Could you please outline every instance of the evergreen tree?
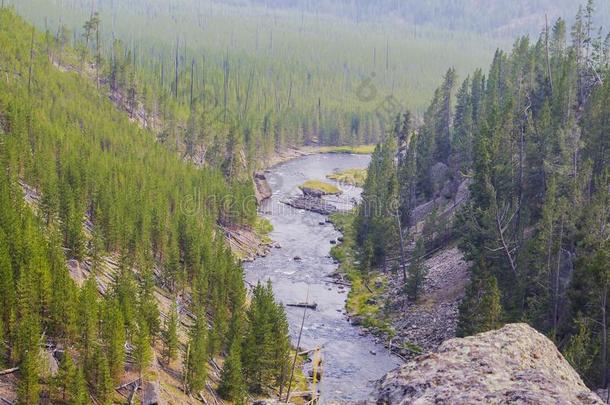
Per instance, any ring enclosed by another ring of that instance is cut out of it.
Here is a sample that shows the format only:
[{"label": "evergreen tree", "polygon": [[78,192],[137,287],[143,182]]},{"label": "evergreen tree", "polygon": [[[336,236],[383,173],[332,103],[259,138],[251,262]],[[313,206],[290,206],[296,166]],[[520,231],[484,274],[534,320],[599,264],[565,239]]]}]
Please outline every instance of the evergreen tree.
[{"label": "evergreen tree", "polygon": [[59,400],[66,403],[72,397],[70,397],[74,383],[73,379],[75,378],[77,371],[70,354],[66,351],[64,351],[57,375],[54,378],[53,382],[54,390],[56,390],[56,395]]},{"label": "evergreen tree", "polygon": [[105,305],[102,322],[102,336],[107,356],[108,365],[111,375],[115,382],[118,382],[124,370],[126,333],[125,332],[125,324],[118,300],[111,296],[105,299]]},{"label": "evergreen tree", "polygon": [[85,282],[80,292],[79,302],[78,325],[78,329],[80,333],[80,344],[84,355],[87,359],[91,356],[98,335],[99,327],[99,305],[96,279],[91,275]]},{"label": "evergreen tree", "polygon": [[176,357],[179,342],[177,333],[178,329],[179,316],[175,300],[173,300],[172,304],[168,313],[165,323],[163,335],[164,335],[165,353],[166,361],[169,365]]},{"label": "evergreen tree", "polygon": [[132,341],[134,348],[133,354],[135,367],[141,375],[145,372],[150,365],[153,355],[150,336],[147,323],[143,318],[139,318],[134,336]]},{"label": "evergreen tree", "polygon": [[231,346],[223,367],[221,375],[221,378],[218,390],[222,398],[229,400],[239,405],[245,403],[245,397],[246,391],[243,376],[241,362],[241,343],[236,339]]},{"label": "evergreen tree", "polygon": [[472,279],[466,290],[466,294],[460,306],[458,326],[457,332],[458,336],[467,336],[501,327],[502,313],[502,307],[500,301],[500,293],[496,279],[492,276],[486,275],[481,264],[476,271],[481,273],[472,273]]},{"label": "evergreen tree", "polygon": [[414,252],[413,252],[410,264],[408,268],[408,276],[407,283],[405,287],[408,295],[411,300],[415,301],[419,298],[422,291],[423,284],[425,280],[427,269],[424,263],[425,247],[424,242],[422,238],[418,238],[416,244]]},{"label": "evergreen tree", "polygon": [[114,385],[110,370],[106,356],[102,354],[99,357],[99,361],[97,364],[97,378],[94,384],[97,397],[101,404],[106,405],[111,405],[113,402]]},{"label": "evergreen tree", "polygon": [[204,312],[199,310],[196,321],[191,330],[184,362],[185,368],[184,372],[187,389],[191,392],[198,392],[204,388],[207,377],[208,348],[207,345],[207,329]]},{"label": "evergreen tree", "polygon": [[17,389],[18,397],[18,404],[23,404],[25,405],[39,403],[40,388],[39,384],[40,370],[40,360],[37,346],[31,350],[27,350],[22,356],[22,360],[19,365],[19,380]]}]

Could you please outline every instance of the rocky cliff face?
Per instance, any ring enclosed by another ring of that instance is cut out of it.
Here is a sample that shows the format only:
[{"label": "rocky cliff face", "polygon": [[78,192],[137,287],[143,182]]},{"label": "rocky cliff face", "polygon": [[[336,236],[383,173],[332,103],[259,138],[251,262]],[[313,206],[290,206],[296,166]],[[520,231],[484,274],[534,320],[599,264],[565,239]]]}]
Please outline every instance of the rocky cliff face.
[{"label": "rocky cliff face", "polygon": [[421,356],[389,373],[379,382],[376,400],[378,404],[547,404],[603,404],[599,397],[590,391],[551,341],[526,324],[510,324],[501,329],[465,338],[448,340],[441,345],[436,352]]}]

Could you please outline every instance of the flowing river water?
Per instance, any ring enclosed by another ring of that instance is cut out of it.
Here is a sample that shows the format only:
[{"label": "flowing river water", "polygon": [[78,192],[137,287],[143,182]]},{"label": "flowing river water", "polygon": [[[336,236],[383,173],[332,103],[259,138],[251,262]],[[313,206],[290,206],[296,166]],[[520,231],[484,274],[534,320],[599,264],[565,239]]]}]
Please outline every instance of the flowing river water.
[{"label": "flowing river water", "polygon": [[[251,283],[272,281],[276,299],[286,304],[304,302],[308,293],[310,301],[318,304],[315,310],[307,310],[301,340],[300,347],[306,349],[321,347],[323,359],[323,376],[318,386],[322,403],[333,401],[353,401],[367,399],[373,389],[373,382],[400,364],[400,360],[372,337],[349,323],[345,313],[347,290],[329,282],[329,275],[335,271],[337,266],[330,257],[331,242],[342,235],[330,224],[319,225],[328,218],[313,212],[294,209],[281,202],[300,193],[298,186],[308,180],[327,180],[326,175],[334,171],[355,168],[366,168],[371,159],[366,155],[330,154],[317,154],[302,157],[273,167],[266,175],[274,195],[261,205],[262,215],[270,220],[274,228],[270,236],[282,247],[271,250],[267,256],[245,264],[246,280]],[[292,341],[296,345],[303,314],[303,308],[286,307]],[[336,201],[344,207],[360,197],[361,188],[339,185],[344,192]],[[293,260],[297,255],[302,260]]]}]

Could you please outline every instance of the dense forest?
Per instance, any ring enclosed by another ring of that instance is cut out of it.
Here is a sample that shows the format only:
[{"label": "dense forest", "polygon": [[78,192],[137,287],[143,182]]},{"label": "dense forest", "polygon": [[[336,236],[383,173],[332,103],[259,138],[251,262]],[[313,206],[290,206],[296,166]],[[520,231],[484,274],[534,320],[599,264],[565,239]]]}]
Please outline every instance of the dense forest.
[{"label": "dense forest", "polygon": [[[458,0],[449,2],[441,0],[428,1],[408,0],[399,1],[385,0],[372,0],[355,2],[350,0],[293,0],[288,2],[280,0],[227,0],[226,3],[245,5],[254,3],[272,7],[285,7],[313,13],[326,13],[346,17],[357,22],[368,21],[381,21],[389,19],[396,19],[410,24],[435,26],[453,30],[462,30],[500,35],[511,33],[520,33],[538,30],[540,25],[544,23],[545,14],[552,18],[560,17],[569,9],[579,3],[572,0],[519,0],[508,2],[496,0],[486,0],[483,8],[481,2],[474,0]],[[610,8],[604,2],[600,7],[597,17],[599,21],[609,16]]]},{"label": "dense forest", "polygon": [[[415,299],[422,270],[419,261],[425,252],[456,240],[470,264],[470,282],[460,309],[458,335],[469,335],[495,328],[507,322],[527,322],[550,337],[591,387],[608,386],[608,299],[610,251],[610,69],[610,37],[594,23],[595,4],[591,1],[578,11],[571,26],[559,18],[534,40],[526,36],[517,40],[509,53],[498,49],[487,74],[479,69],[458,82],[455,69],[448,70],[426,113],[422,124],[417,126],[409,113],[397,116],[395,128],[374,153],[356,222],[361,256],[361,272],[380,265],[401,249],[415,256],[405,273],[405,293]],[[429,202],[435,206],[421,226],[421,209]]]},{"label": "dense forest", "polygon": [[[18,403],[37,404],[41,396],[55,403],[113,403],[117,394],[115,387],[128,376],[143,375],[162,364],[178,369],[186,392],[196,395],[207,386],[208,360],[227,356],[219,390],[224,397],[241,403],[248,392],[258,393],[288,384],[289,329],[282,306],[275,302],[270,286],[256,286],[247,305],[242,269],[226,246],[219,224],[250,224],[256,214],[254,205],[242,202],[253,197],[251,180],[227,179],[220,169],[196,167],[157,142],[153,133],[140,128],[101,94],[88,76],[56,68],[56,59],[79,61],[74,50],[38,32],[9,9],[0,9],[0,157],[3,169],[0,176],[0,365],[18,373]],[[46,378],[45,348],[61,354],[59,371],[55,378]]]},{"label": "dense forest", "polygon": [[[387,111],[392,115],[404,106],[422,112],[435,86],[435,80],[444,70],[448,60],[461,69],[469,70],[486,63],[497,42],[473,33],[407,26],[391,23],[356,26],[333,15],[318,16],[293,10],[269,9],[255,5],[245,7],[210,1],[189,1],[168,3],[159,0],[118,2],[97,0],[93,11],[89,0],[59,1],[22,0],[15,3],[16,10],[36,23],[56,43],[72,45],[98,62],[95,72],[103,88],[131,114],[155,132],[161,141],[198,163],[216,166],[229,154],[242,155],[246,164],[255,166],[279,149],[307,144],[352,145],[377,142],[389,123]],[[71,69],[87,70],[79,60]],[[60,57],[54,63],[67,65]]]}]

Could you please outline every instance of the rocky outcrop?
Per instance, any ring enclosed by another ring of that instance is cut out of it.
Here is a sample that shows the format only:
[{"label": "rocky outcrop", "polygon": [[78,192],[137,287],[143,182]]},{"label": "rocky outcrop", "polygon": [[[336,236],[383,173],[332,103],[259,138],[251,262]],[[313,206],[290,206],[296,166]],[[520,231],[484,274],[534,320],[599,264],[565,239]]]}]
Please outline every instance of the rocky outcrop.
[{"label": "rocky outcrop", "polygon": [[391,342],[392,350],[406,360],[410,359],[421,353],[427,353],[436,350],[441,343],[456,336],[456,332],[458,320],[458,308],[464,294],[469,278],[469,263],[465,261],[462,252],[456,247],[449,247],[438,251],[425,260],[424,264],[427,270],[427,275],[422,287],[422,295],[415,303],[403,293],[404,285],[400,274],[388,278],[388,288],[382,299],[386,304],[391,314],[388,318],[396,333]]},{"label": "rocky outcrop", "polygon": [[603,404],[599,397],[588,389],[579,376],[560,353],[551,341],[526,324],[510,324],[501,329],[465,338],[447,340],[441,345],[436,352],[418,357],[386,375],[377,385],[376,402],[380,404],[427,404],[431,403],[450,404]]},{"label": "rocky outcrop", "polygon": [[272,192],[271,188],[268,183],[265,174],[262,172],[255,172],[253,178],[255,189],[255,197],[259,205],[263,201],[271,197],[272,196]]},{"label": "rocky outcrop", "polygon": [[337,212],[337,207],[321,198],[313,197],[309,195],[301,195],[288,200],[282,202],[285,204],[297,209],[301,209],[310,211],[318,213],[324,215],[329,215],[333,213]]}]

